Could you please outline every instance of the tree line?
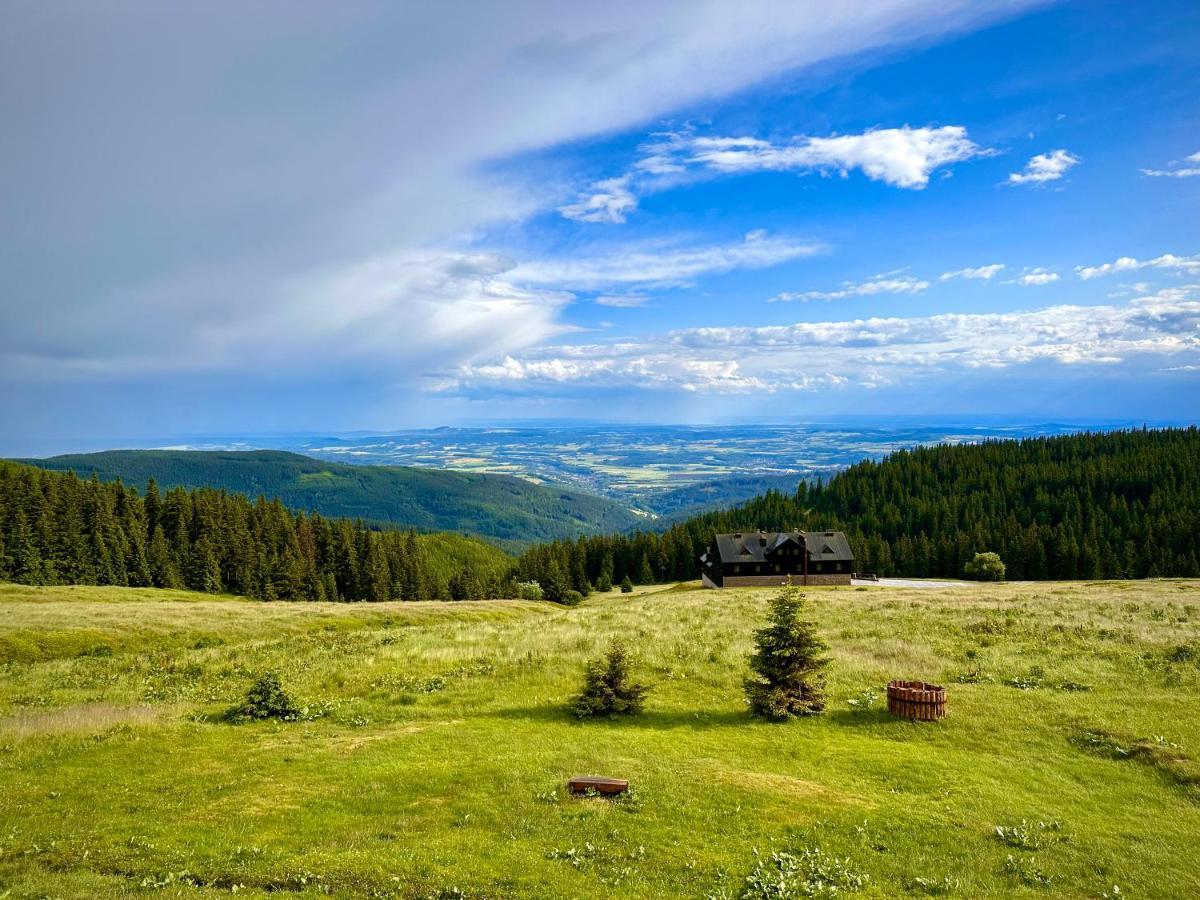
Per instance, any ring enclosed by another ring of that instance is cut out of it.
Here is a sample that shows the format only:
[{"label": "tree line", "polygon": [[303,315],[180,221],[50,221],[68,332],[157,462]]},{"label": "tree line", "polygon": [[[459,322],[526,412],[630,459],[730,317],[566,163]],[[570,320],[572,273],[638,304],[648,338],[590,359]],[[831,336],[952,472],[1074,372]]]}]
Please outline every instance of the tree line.
[{"label": "tree line", "polygon": [[1200,431],[1189,429],[1133,430],[926,447],[894,453],[882,460],[859,462],[824,484],[800,484],[794,492],[771,491],[744,504],[695,516],[658,533],[601,536],[535,546],[521,556],[517,565],[519,578],[556,583],[586,594],[588,586],[630,578],[635,584],[696,578],[697,558],[716,533],[760,530],[842,530],[848,534],[857,570],[886,576],[961,577],[977,551],[996,551],[1007,565],[1007,577],[1014,580],[1200,577]]},{"label": "tree line", "polygon": [[290,511],[279,501],[202,488],[160,491],[152,480],[143,495],[119,482],[106,482],[0,462],[0,579],[38,584],[86,584],[177,587],[271,599],[342,600],[480,599],[490,597],[537,596],[566,603],[597,589],[696,578],[697,560],[714,533],[759,530],[843,530],[850,540],[858,570],[886,576],[957,577],[980,550],[997,552],[1014,580],[1200,576],[1200,431],[1189,429],[1140,430],[924,447],[857,464],[823,484],[800,484],[794,492],[770,491],[744,504],[695,516],[664,530],[595,536],[535,545],[515,560],[495,548],[458,535],[378,530],[360,521]]},{"label": "tree line", "polygon": [[419,535],[412,531],[378,531],[361,522],[290,511],[278,501],[215,490],[174,488],[161,493],[152,479],[143,495],[119,482],[106,482],[0,462],[0,579],[33,584],[84,584],[193,589],[198,591],[235,593],[263,599],[346,600],[478,599],[516,594],[516,586],[509,581],[511,559],[497,549],[453,534]]}]

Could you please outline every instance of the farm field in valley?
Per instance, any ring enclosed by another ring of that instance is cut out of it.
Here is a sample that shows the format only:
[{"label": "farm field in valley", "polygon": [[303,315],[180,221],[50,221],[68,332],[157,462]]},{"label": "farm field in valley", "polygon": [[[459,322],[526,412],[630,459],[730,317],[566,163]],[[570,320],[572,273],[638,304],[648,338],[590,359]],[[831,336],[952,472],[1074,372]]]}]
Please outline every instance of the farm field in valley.
[{"label": "farm field in valley", "polygon": [[[1186,897],[1200,894],[1200,580],[963,585],[938,588],[810,588],[809,611],[831,648],[828,711],[822,716],[781,725],[750,720],[741,689],[753,631],[764,619],[771,589],[703,591],[691,585],[594,596],[577,608],[516,601],[461,603],[271,603],[182,592],[84,587],[0,586],[0,897],[217,896],[278,892],[388,897],[741,897],[753,872],[778,873],[773,853],[790,853],[805,889],[858,888],[858,896],[1071,896]],[[651,691],[643,716],[617,721],[576,721],[566,709],[589,660],[615,636],[624,636]],[[217,719],[267,669],[308,710],[302,722],[231,725]],[[938,724],[917,724],[888,717],[883,686],[896,677],[946,684],[950,714]],[[633,794],[617,802],[566,797],[565,780],[576,773],[630,778]]]}]

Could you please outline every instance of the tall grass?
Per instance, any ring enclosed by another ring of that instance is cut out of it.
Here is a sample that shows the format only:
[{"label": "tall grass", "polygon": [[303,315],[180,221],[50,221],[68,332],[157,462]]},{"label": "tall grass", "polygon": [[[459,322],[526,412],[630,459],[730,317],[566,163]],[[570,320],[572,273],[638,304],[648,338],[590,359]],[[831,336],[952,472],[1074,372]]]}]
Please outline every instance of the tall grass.
[{"label": "tall grass", "polygon": [[[1200,753],[1200,584],[1183,580],[1136,583],[966,585],[948,589],[810,589],[810,612],[831,647],[828,712],[784,726],[751,720],[741,691],[753,629],[763,623],[769,591],[676,590],[596,597],[573,609],[518,602],[411,604],[281,604],[120,589],[0,588],[0,896],[101,896],[159,890],[186,896],[287,891],[357,896],[740,897],[749,877],[791,865],[801,878],[842,871],[860,895],[1097,896],[1117,885],[1127,897],[1200,895],[1200,798],[1195,760]],[[587,661],[616,636],[639,655],[639,677],[654,686],[642,717],[578,723],[567,708]],[[949,688],[949,717],[935,725],[893,720],[877,706],[857,712],[849,703],[896,677],[936,680]],[[222,724],[219,715],[269,669],[305,712],[295,723]],[[630,778],[633,796],[618,803],[565,797],[565,778],[586,773]],[[997,837],[997,826],[1038,836],[1036,850]],[[1057,822],[1051,839],[1036,824]]]}]

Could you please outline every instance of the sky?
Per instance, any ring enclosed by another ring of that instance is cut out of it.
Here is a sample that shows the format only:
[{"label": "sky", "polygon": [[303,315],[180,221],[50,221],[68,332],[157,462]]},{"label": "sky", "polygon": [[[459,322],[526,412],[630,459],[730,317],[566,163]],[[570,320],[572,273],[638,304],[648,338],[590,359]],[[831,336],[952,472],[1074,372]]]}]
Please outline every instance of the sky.
[{"label": "sky", "polygon": [[1023,0],[574,3],[43,3],[8,0],[0,8],[0,454],[45,439],[131,441],[163,434],[392,429],[485,421],[555,418],[671,423],[870,414],[1194,421],[1200,416],[1200,9],[1194,2],[1038,2]]}]

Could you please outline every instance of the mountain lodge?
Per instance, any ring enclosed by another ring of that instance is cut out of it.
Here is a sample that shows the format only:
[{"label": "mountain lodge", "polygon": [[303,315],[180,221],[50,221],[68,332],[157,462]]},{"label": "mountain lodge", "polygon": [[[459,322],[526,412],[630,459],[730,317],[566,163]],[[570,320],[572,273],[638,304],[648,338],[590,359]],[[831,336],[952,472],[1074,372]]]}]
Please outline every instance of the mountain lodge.
[{"label": "mountain lodge", "polygon": [[717,534],[698,560],[704,587],[711,588],[781,585],[791,578],[792,583],[800,585],[850,585],[854,558],[844,532],[805,532],[796,531]]}]

